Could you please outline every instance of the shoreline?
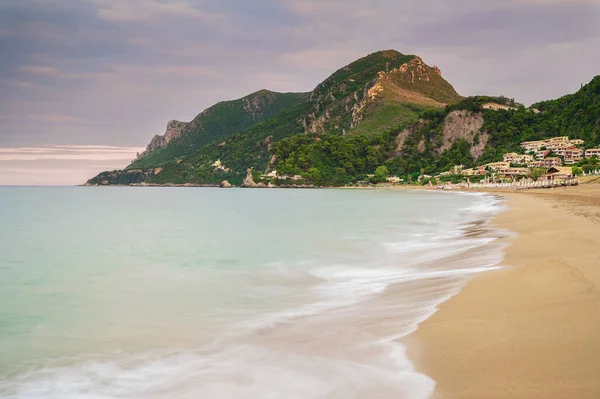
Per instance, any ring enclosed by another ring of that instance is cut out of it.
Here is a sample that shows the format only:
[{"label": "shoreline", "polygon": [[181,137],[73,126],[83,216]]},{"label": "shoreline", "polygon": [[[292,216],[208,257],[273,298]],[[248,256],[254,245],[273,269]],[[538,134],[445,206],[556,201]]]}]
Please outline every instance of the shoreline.
[{"label": "shoreline", "polygon": [[403,339],[416,369],[436,380],[436,390],[432,398],[600,398],[600,367],[597,360],[600,356],[600,248],[600,185],[584,185],[579,187],[521,192],[489,190],[490,194],[503,194],[509,208],[491,220],[494,226],[519,234],[510,240],[501,269],[474,276],[459,293],[440,305],[437,312],[419,325],[417,331]]}]

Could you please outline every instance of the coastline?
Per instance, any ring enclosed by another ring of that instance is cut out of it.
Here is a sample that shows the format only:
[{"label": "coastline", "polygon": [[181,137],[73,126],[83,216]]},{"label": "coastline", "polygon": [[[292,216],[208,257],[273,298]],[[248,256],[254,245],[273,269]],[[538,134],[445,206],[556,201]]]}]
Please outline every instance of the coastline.
[{"label": "coastline", "polygon": [[494,225],[518,234],[505,251],[504,268],[475,276],[456,296],[439,306],[439,311],[419,325],[416,332],[403,339],[417,368],[436,381],[435,398],[600,398],[600,367],[597,363],[600,351],[600,239],[600,185],[583,185],[575,188],[521,192],[503,192],[509,208],[493,220]]}]

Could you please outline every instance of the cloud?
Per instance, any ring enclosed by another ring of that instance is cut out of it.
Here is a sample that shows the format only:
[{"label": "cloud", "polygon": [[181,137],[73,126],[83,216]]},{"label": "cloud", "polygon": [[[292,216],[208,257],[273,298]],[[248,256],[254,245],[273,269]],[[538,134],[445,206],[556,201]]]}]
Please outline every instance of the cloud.
[{"label": "cloud", "polygon": [[20,80],[15,80],[17,81],[4,81],[3,83],[8,85],[11,86],[21,88],[25,88],[29,89],[37,87],[38,86],[34,83]]},{"label": "cloud", "polygon": [[29,161],[52,160],[77,160],[100,161],[120,161],[121,163],[132,160],[136,153],[144,151],[143,147],[125,147],[90,145],[86,146],[66,145],[61,146],[35,147],[7,148],[0,148],[0,161]]},{"label": "cloud", "polygon": [[81,184],[91,177],[104,170],[120,169],[127,165],[144,148],[94,145],[65,145],[61,146],[5,148],[0,148],[0,185],[74,185]]},{"label": "cloud", "polygon": [[406,54],[420,54],[427,63],[439,65],[445,76],[461,94],[503,94],[527,103],[572,92],[598,72],[600,34],[596,21],[600,20],[600,5],[597,0],[510,0],[499,2],[472,0],[379,0],[375,1],[353,0],[175,0],[83,0],[17,0],[0,3],[0,111],[0,146],[35,147],[48,143],[107,144],[126,146],[144,146],[154,134],[163,134],[168,119],[190,120],[204,109],[220,101],[234,99],[263,88],[285,91],[309,91],[336,69],[375,50],[394,48]]},{"label": "cloud", "polygon": [[32,113],[26,113],[21,115],[19,114],[0,114],[0,120],[14,120],[26,122],[31,121],[46,123],[63,124],[71,124],[84,123],[85,120],[74,116],[66,115],[55,113],[44,113],[40,114]]},{"label": "cloud", "polygon": [[21,70],[32,74],[48,76],[55,76],[60,74],[60,72],[57,68],[53,67],[46,66],[26,65],[21,67]]},{"label": "cloud", "polygon": [[103,20],[114,23],[143,22],[152,22],[169,17],[175,17],[195,20],[208,21],[214,21],[223,17],[219,14],[205,12],[199,9],[195,8],[187,2],[172,2],[166,3],[150,0],[131,0],[126,2],[119,0],[93,0],[92,2],[98,6],[98,16]]}]

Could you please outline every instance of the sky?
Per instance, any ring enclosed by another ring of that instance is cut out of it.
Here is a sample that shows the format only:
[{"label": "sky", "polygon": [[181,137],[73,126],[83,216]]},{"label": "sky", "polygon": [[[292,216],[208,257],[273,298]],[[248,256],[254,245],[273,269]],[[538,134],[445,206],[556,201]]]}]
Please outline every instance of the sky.
[{"label": "sky", "polygon": [[124,168],[155,134],[163,134],[169,119],[187,121],[216,102],[238,98],[264,88],[277,91],[309,91],[335,70],[367,54],[384,49],[395,49],[403,53],[420,55],[428,65],[439,65],[445,77],[461,95],[487,94],[508,96],[527,104],[573,92],[600,72],[600,0],[329,0],[0,0],[0,185],[24,184],[63,185],[80,184],[102,170]]}]

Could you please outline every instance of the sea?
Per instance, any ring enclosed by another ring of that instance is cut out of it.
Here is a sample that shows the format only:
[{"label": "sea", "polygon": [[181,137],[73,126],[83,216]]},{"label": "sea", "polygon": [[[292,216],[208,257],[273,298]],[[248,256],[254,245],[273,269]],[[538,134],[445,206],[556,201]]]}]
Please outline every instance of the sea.
[{"label": "sea", "polygon": [[191,399],[430,398],[437,382],[419,370],[408,356],[405,338],[476,274],[499,268],[503,257],[503,232],[490,225],[490,219],[505,207],[501,198],[486,194],[389,189],[253,189],[102,187],[0,187],[0,398],[31,399]]}]

